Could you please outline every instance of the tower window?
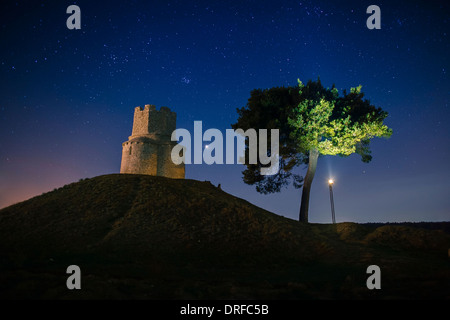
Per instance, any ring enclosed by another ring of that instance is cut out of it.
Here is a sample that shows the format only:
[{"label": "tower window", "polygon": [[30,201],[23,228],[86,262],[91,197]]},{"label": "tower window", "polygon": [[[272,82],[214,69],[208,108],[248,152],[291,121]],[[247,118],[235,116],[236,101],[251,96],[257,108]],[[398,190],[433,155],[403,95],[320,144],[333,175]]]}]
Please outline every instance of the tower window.
[{"label": "tower window", "polygon": [[129,151],[129,155],[133,154],[132,153],[132,146],[130,146]]}]

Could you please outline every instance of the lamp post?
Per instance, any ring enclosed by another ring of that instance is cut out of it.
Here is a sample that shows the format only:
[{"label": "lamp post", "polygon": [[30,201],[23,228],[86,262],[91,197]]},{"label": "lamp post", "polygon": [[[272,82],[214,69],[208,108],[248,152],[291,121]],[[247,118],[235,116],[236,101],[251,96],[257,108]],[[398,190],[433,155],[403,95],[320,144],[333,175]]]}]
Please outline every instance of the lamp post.
[{"label": "lamp post", "polygon": [[332,219],[332,223],[334,224],[336,223],[335,218],[334,200],[333,195],[332,187],[334,183],[335,182],[331,179],[328,180],[328,181],[330,193],[330,201],[331,207]]}]

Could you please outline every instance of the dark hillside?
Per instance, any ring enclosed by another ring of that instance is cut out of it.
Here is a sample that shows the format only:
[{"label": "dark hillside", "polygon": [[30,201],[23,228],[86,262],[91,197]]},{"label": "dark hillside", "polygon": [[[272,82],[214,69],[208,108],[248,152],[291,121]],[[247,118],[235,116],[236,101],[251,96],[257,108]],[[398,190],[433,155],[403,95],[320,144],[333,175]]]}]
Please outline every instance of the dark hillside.
[{"label": "dark hillside", "polygon": [[[450,298],[450,282],[448,251],[450,247],[449,223],[423,224],[368,224],[342,223],[335,225],[304,224],[276,215],[228,194],[207,182],[188,180],[177,180],[154,176],[114,174],[83,180],[12,206],[0,210],[0,298],[57,298],[61,299],[92,298],[206,299],[255,298],[275,299],[404,298]],[[66,267],[73,264],[81,266],[83,290],[71,291],[66,288]],[[368,290],[365,283],[367,278],[366,267],[372,264],[379,265],[382,271],[382,290]]]}]

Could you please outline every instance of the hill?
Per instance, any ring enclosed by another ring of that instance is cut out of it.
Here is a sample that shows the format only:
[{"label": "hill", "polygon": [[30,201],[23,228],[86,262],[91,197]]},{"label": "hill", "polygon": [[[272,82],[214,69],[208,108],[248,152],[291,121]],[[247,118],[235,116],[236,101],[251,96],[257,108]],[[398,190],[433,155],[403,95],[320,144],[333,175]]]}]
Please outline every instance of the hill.
[{"label": "hill", "polygon": [[[225,192],[209,183],[192,180],[177,180],[154,176],[113,174],[83,180],[0,210],[0,298],[65,299],[361,299],[450,298],[450,280],[448,251],[450,244],[449,223],[397,224],[369,224],[341,223],[333,225],[317,224],[305,224],[273,214]],[[66,286],[66,268],[70,265],[79,265],[82,271],[82,290],[68,290]],[[382,290],[369,290],[366,286],[366,268],[372,264],[380,266],[382,273]]]}]

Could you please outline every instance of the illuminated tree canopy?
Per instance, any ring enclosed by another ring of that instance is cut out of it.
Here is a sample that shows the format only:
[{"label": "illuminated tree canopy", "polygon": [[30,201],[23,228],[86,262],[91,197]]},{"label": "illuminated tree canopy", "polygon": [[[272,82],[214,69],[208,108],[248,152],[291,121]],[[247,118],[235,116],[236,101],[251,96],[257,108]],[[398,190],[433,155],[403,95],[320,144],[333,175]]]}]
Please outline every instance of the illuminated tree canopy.
[{"label": "illuminated tree canopy", "polygon": [[[370,104],[369,100],[365,99],[360,86],[351,89],[348,94],[345,90],[340,97],[337,88],[323,88],[319,78],[316,82],[310,80],[305,86],[299,79],[297,91],[293,87],[285,88],[275,88],[263,90],[253,90],[246,106],[238,110],[239,117],[236,124],[231,127],[244,129],[253,128],[280,128],[280,171],[274,176],[263,176],[259,174],[260,164],[247,164],[247,169],[243,171],[245,183],[255,185],[258,192],[265,193],[278,192],[293,178],[295,187],[302,187],[302,194],[299,221],[308,222],[309,199],[311,186],[315,173],[319,155],[337,155],[345,157],[355,153],[360,154],[363,162],[370,162],[372,158],[369,144],[371,139],[375,137],[390,137],[393,131],[382,122],[388,116],[387,112]],[[307,164],[307,171],[304,179],[292,172],[293,168],[302,164]]]}]

